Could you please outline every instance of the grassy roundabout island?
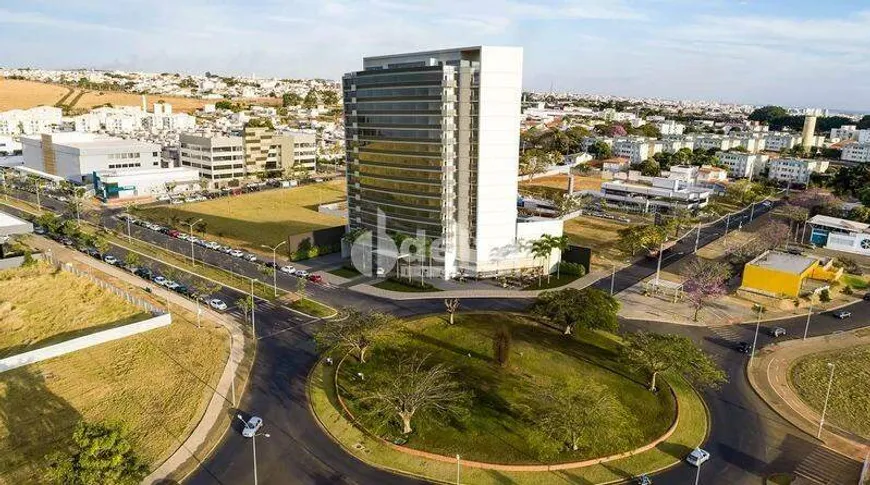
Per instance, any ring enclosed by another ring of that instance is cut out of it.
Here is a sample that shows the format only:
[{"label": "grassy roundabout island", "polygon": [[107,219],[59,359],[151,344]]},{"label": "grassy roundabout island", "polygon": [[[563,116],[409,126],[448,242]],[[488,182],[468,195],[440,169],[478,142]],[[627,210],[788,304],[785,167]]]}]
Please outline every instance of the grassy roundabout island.
[{"label": "grassy roundabout island", "polygon": [[[377,466],[442,480],[455,480],[456,465],[402,452],[387,442],[399,444],[406,448],[464,460],[506,465],[537,465],[576,462],[622,453],[647,445],[664,435],[675,422],[679,402],[679,424],[669,438],[648,451],[607,463],[573,470],[537,472],[469,469],[463,479],[475,483],[499,483],[506,477],[517,483],[545,483],[554,474],[598,483],[632,476],[671,465],[704,440],[708,418],[701,399],[683,379],[672,375],[660,380],[658,393],[647,390],[648,376],[623,363],[620,357],[621,340],[611,333],[576,329],[573,338],[541,325],[527,315],[499,313],[459,313],[451,326],[447,316],[432,316],[406,321],[394,321],[378,334],[361,363],[357,352],[336,351],[332,356],[336,365],[319,365],[312,373],[309,391],[313,411],[324,428],[352,454]],[[385,395],[406,395],[434,381],[436,392],[456,397],[419,410],[406,423]],[[449,378],[441,382],[431,369],[440,369]],[[352,415],[344,414],[342,401]]]}]

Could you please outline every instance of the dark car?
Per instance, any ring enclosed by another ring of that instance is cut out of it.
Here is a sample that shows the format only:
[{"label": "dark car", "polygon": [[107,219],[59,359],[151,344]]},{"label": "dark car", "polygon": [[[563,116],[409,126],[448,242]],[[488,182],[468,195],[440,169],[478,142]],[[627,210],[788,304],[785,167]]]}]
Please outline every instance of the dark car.
[{"label": "dark car", "polygon": [[276,263],[271,261],[268,261],[264,263],[266,267],[276,269],[279,267]]},{"label": "dark car", "polygon": [[187,296],[189,296],[191,292],[189,288],[184,285],[180,285],[174,289],[177,293]]},{"label": "dark car", "polygon": [[870,293],[865,293],[863,297],[863,300],[866,301],[870,301]]},{"label": "dark car", "polygon": [[153,273],[150,269],[142,267],[140,267],[133,273],[142,278],[148,279],[152,279]]},{"label": "dark car", "polygon": [[851,312],[843,310],[839,310],[841,311],[833,312],[833,316],[838,319],[843,319],[850,318],[851,316]]},{"label": "dark car", "polygon": [[102,256],[99,251],[93,248],[87,248],[83,251],[87,254],[95,258],[102,259]]},{"label": "dark car", "polygon": [[752,345],[747,342],[743,341],[737,344],[736,350],[741,353],[746,354],[750,353],[752,349]]}]

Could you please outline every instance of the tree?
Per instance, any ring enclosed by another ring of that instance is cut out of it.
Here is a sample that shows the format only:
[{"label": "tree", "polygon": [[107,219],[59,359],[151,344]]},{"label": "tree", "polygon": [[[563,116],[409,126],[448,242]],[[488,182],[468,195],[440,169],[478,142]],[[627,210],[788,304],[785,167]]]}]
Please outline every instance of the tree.
[{"label": "tree", "polygon": [[245,125],[246,128],[266,128],[271,130],[275,130],[272,120],[269,118],[251,118]]},{"label": "tree", "polygon": [[592,155],[596,159],[609,159],[612,155],[612,147],[605,142],[600,140],[596,141],[588,148],[587,152]]},{"label": "tree", "polygon": [[389,314],[373,311],[364,312],[351,308],[345,308],[337,318],[327,321],[315,336],[315,340],[320,348],[342,347],[356,352],[359,363],[365,363],[366,355],[370,349],[376,336],[386,327],[392,325],[397,319]]},{"label": "tree", "polygon": [[763,250],[771,250],[776,248],[783,244],[788,240],[790,233],[789,226],[782,222],[778,221],[771,221],[760,228],[758,232],[758,240]]},{"label": "tree", "polygon": [[819,299],[822,303],[826,303],[831,301],[832,299],[830,295],[830,292],[828,288],[825,288],[820,291],[819,295]]},{"label": "tree", "polygon": [[92,240],[92,244],[97,251],[101,254],[105,254],[109,250],[110,246],[109,242],[104,238],[100,236],[94,236]]},{"label": "tree", "polygon": [[303,107],[307,109],[312,109],[317,107],[319,103],[318,93],[316,89],[310,89],[306,95],[303,101]]},{"label": "tree", "polygon": [[757,121],[765,123],[769,123],[775,119],[780,118],[788,117],[788,111],[784,108],[777,106],[771,106],[769,105],[755,110],[749,115],[748,119],[752,121]]},{"label": "tree", "polygon": [[295,93],[284,93],[282,96],[282,103],[283,107],[288,107],[301,105],[302,101],[302,97]]},{"label": "tree", "polygon": [[864,115],[858,123],[857,126],[858,129],[870,129],[870,115]]},{"label": "tree", "polygon": [[323,103],[328,106],[339,104],[340,98],[337,92],[332,90],[328,90],[321,93]]},{"label": "tree", "polygon": [[[532,241],[531,247],[530,249],[534,259],[541,259],[549,257],[553,249],[548,235],[545,234],[536,240]],[[541,286],[541,280],[544,270],[544,266],[542,262],[541,270],[538,276],[538,286]]]},{"label": "tree", "polygon": [[301,298],[305,298],[306,294],[307,279],[303,278],[297,278],[296,292]]},{"label": "tree", "polygon": [[619,239],[617,240],[616,247],[625,254],[631,256],[637,255],[640,251],[649,251],[658,250],[660,246],[666,239],[666,231],[661,227],[653,225],[639,225],[618,230]]},{"label": "tree", "polygon": [[726,282],[728,278],[728,270],[726,265],[701,258],[697,258],[687,266],[687,278],[683,285],[684,291],[688,300],[693,304],[694,309],[693,320],[697,321],[700,310],[708,301],[716,299],[726,293]]},{"label": "tree", "polygon": [[[562,234],[564,235],[558,236],[549,236],[549,240],[551,249],[557,250],[559,255],[559,260],[561,263],[561,256],[564,251],[567,250],[570,244],[569,236]],[[561,275],[561,266],[557,263],[557,279],[559,279]],[[549,273],[548,275],[548,284],[549,282]],[[548,264],[549,262],[549,254],[548,256]]]},{"label": "tree", "polygon": [[564,329],[564,334],[569,336],[576,327],[584,329],[614,331],[618,328],[617,313],[619,309],[619,302],[608,294],[595,288],[588,287],[583,289],[569,288],[557,291],[546,291],[539,295],[532,307],[532,313],[547,320],[551,323]]},{"label": "tree", "polygon": [[214,104],[216,109],[229,110],[234,110],[235,107],[231,101],[227,100],[220,100],[222,101],[218,101]]},{"label": "tree", "polygon": [[127,251],[127,252],[124,258],[124,261],[127,266],[134,267],[138,267],[141,263],[141,259],[138,253],[131,251]]},{"label": "tree", "polygon": [[637,165],[637,169],[639,169],[642,175],[647,176],[652,176],[654,177],[659,175],[661,171],[660,165],[654,158],[649,158]]},{"label": "tree", "polygon": [[249,320],[248,319],[248,313],[254,309],[254,305],[253,298],[249,295],[242,298],[236,299],[236,304],[243,312],[245,317],[245,321]]},{"label": "tree", "polygon": [[799,224],[807,220],[809,216],[809,211],[805,208],[796,206],[789,204],[780,207],[775,210],[774,214],[780,216],[788,222],[789,230],[790,235],[793,230],[796,238],[799,231]]},{"label": "tree", "polygon": [[459,308],[460,304],[460,300],[455,298],[451,299],[445,299],[444,302],[445,308],[449,316],[449,324],[452,325],[454,324],[454,316]]},{"label": "tree", "polygon": [[622,350],[623,358],[630,363],[648,373],[650,377],[649,388],[652,392],[656,390],[656,379],[659,373],[668,372],[673,372],[693,382],[697,385],[715,387],[722,383],[727,382],[727,376],[713,361],[708,355],[696,346],[689,338],[676,335],[639,332],[625,335],[626,346]]},{"label": "tree", "polygon": [[148,473],[149,467],[136,453],[120,426],[98,423],[89,423],[82,421],[77,424],[72,437],[72,445],[68,451],[50,455],[48,462],[47,479],[59,485],[132,485],[140,483]]},{"label": "tree", "polygon": [[585,204],[579,197],[567,194],[564,194],[559,197],[556,197],[553,202],[556,209],[556,215],[559,217],[563,217],[580,209]]},{"label": "tree", "polygon": [[507,326],[502,325],[497,328],[493,338],[493,357],[500,367],[505,368],[508,366],[510,358],[510,353],[512,341],[510,330]]},{"label": "tree", "polygon": [[427,358],[415,354],[402,359],[396,366],[393,372],[377,374],[372,380],[369,392],[361,398],[361,402],[372,403],[371,413],[389,420],[397,418],[402,428],[402,434],[407,435],[413,431],[411,424],[413,417],[419,413],[429,412],[442,416],[461,417],[467,413],[472,394],[463,389],[450,368],[444,364],[427,365]]},{"label": "tree", "polygon": [[628,442],[636,432],[635,420],[615,395],[603,386],[594,385],[576,386],[555,385],[540,391],[540,401],[545,407],[533,418],[543,433],[559,443],[561,449],[579,451],[584,444],[588,446],[598,442],[605,442],[622,446]]}]

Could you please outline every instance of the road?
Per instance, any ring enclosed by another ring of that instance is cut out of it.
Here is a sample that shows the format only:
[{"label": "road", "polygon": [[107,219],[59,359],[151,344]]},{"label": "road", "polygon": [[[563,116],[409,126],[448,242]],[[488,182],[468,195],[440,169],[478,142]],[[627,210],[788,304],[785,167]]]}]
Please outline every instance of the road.
[{"label": "road", "polygon": [[[362,463],[345,453],[320,430],[310,413],[304,389],[306,377],[317,358],[312,338],[318,322],[271,303],[262,303],[257,310],[258,351],[248,390],[238,407],[244,412],[263,416],[270,438],[257,438],[257,459],[260,484],[298,484],[400,484],[421,483],[415,479],[384,472]],[[753,342],[754,324],[714,328],[680,326],[646,321],[622,321],[622,328],[627,331],[646,330],[687,335],[698,343],[728,372],[731,381],[719,390],[703,393],[712,419],[712,432],[704,446],[714,457],[701,468],[701,483],[721,485],[756,485],[767,473],[795,471],[824,483],[855,484],[859,465],[823,449],[818,441],[790,425],[772,411],[750,388],[743,368],[748,357],[733,350],[739,341]],[[219,447],[185,483],[200,485],[252,483],[252,442],[231,431]],[[442,300],[393,301],[370,297],[339,288],[310,284],[307,289],[312,297],[332,305],[381,309],[402,317],[443,311]],[[866,325],[870,318],[870,304],[862,302],[852,306],[853,319],[839,321],[827,314],[814,315],[809,332],[812,337]],[[265,278],[255,264],[196,246],[196,258],[250,277]],[[614,287],[620,292],[656,272],[656,258],[647,258],[617,273]],[[520,311],[527,307],[531,300],[468,299],[462,302],[462,310],[491,310]],[[190,252],[190,244],[138,226],[131,226],[133,236],[185,254]],[[656,483],[693,483],[696,470],[683,463],[655,477]],[[694,250],[694,237],[687,237],[662,254],[663,268],[678,261]],[[787,339],[803,335],[806,318],[798,317],[774,323],[787,329]],[[724,233],[725,220],[702,230],[700,246],[715,240]],[[123,232],[127,231],[109,212],[100,214],[102,222]],[[295,289],[295,277],[280,274],[278,285],[289,290]],[[224,288],[219,295],[230,303],[243,295]],[[758,340],[759,348],[771,342],[763,325]],[[595,284],[603,290],[611,289],[609,277]],[[123,258],[123,251],[115,247],[111,253]],[[162,262],[151,263],[157,271],[163,269]],[[243,319],[237,307],[228,311]],[[769,209],[757,207],[756,217]]]}]

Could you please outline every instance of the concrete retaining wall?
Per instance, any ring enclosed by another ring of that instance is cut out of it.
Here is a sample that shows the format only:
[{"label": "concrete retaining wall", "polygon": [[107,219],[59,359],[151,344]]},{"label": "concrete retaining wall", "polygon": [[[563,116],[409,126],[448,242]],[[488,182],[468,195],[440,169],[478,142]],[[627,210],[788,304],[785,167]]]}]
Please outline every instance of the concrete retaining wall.
[{"label": "concrete retaining wall", "polygon": [[167,313],[139,322],[118,327],[73,339],[57,344],[5,358],[0,360],[0,373],[41,361],[53,358],[107,342],[124,338],[171,324],[171,314]]}]

